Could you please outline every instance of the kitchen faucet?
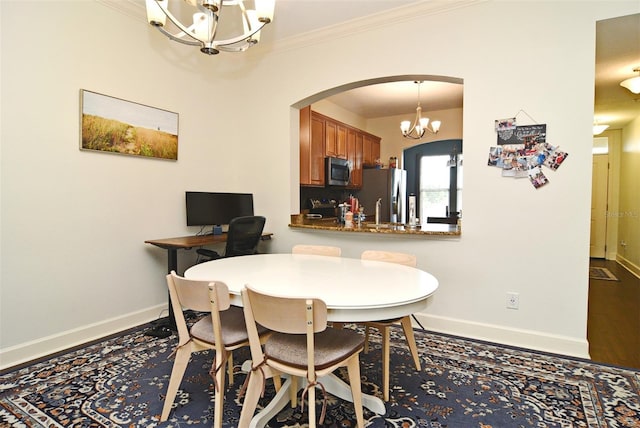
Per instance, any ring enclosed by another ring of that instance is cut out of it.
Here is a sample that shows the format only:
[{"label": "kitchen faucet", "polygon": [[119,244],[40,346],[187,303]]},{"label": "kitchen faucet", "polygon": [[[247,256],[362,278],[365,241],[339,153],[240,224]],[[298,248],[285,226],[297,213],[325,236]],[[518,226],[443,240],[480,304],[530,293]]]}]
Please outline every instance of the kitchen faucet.
[{"label": "kitchen faucet", "polygon": [[376,200],[375,215],[375,224],[378,225],[380,224],[380,213],[382,198],[378,198],[377,202]]}]

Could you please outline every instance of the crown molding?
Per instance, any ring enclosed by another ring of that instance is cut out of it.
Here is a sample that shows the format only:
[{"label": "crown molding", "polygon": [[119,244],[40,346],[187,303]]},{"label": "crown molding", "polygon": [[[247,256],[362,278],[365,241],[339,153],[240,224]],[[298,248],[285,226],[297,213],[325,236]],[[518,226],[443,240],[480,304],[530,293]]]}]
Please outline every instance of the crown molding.
[{"label": "crown molding", "polygon": [[146,6],[144,1],[137,0],[93,0],[100,4],[115,10],[133,18],[138,21],[143,21],[141,22],[147,23],[146,14]]},{"label": "crown molding", "polygon": [[407,5],[335,24],[272,42],[271,51],[284,51],[312,45],[318,43],[325,42],[329,39],[337,39],[412,20],[424,16],[434,15],[487,2],[488,0],[422,0]]},{"label": "crown molding", "polygon": [[[334,39],[338,39],[416,19],[418,17],[441,14],[454,10],[484,3],[491,0],[421,0],[406,5],[331,25],[318,29],[288,37],[280,40],[269,40],[268,35],[264,33],[263,41],[256,46],[249,50],[253,54],[264,51],[272,53],[300,48]],[[146,7],[143,0],[93,0],[96,2],[126,15],[137,21],[147,23],[146,14]]]}]

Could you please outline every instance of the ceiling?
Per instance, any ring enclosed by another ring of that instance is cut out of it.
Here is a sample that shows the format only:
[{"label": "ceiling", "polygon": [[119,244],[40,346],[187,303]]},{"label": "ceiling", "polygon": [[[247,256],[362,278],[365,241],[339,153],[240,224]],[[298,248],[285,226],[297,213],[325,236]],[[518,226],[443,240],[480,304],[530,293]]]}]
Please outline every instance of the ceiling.
[{"label": "ceiling", "polygon": [[[594,116],[600,123],[609,124],[611,129],[621,128],[640,115],[640,97],[619,86],[619,82],[634,75],[633,68],[640,66],[640,14],[601,21],[597,23],[595,70],[595,87]],[[397,15],[422,5],[438,3],[430,0],[277,0],[273,23],[264,29],[261,44],[285,40],[337,25],[343,26],[374,17],[392,13]],[[328,97],[330,101],[365,118],[373,118],[404,114],[415,111],[418,98],[417,85],[411,80],[378,84],[354,89]],[[424,111],[463,107],[462,84],[427,81],[421,85],[421,103]],[[130,15],[146,23],[145,0],[95,0]],[[181,6],[184,2],[180,0],[170,0],[170,4]]]}]

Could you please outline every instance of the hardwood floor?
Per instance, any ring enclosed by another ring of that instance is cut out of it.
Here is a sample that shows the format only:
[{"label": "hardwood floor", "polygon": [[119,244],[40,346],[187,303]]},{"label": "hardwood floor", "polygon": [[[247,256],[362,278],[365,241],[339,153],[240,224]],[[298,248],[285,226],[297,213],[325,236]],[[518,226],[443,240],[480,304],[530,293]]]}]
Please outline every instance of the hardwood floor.
[{"label": "hardwood floor", "polygon": [[640,280],[616,262],[602,259],[590,259],[590,267],[605,267],[617,277],[619,281],[600,280],[594,279],[589,279],[589,297],[587,331],[587,336],[590,354],[593,361],[631,368],[640,369]]}]

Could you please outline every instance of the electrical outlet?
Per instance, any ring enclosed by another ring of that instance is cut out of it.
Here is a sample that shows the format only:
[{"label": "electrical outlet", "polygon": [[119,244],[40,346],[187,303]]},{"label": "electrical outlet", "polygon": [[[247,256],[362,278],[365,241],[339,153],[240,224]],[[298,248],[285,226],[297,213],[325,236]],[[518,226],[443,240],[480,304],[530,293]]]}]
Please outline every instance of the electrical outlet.
[{"label": "electrical outlet", "polygon": [[507,295],[506,303],[506,307],[509,309],[518,309],[519,307],[519,294],[515,292],[508,292]]}]

